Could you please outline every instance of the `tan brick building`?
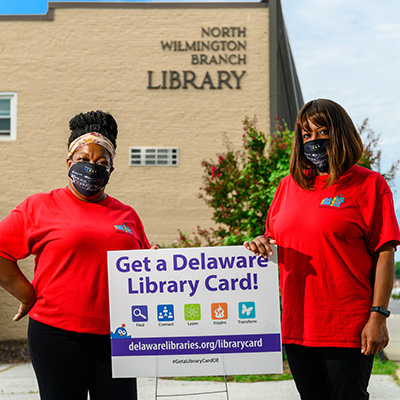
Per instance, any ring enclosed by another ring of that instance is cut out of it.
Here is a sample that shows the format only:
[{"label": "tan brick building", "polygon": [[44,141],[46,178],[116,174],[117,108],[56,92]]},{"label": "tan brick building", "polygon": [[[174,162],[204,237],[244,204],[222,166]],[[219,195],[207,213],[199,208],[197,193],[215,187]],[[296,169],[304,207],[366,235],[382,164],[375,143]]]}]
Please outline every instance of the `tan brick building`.
[{"label": "tan brick building", "polygon": [[[212,225],[211,212],[198,197],[202,174],[201,160],[213,158],[216,153],[224,150],[223,134],[227,133],[231,142],[239,147],[241,140],[242,118],[256,115],[261,129],[269,133],[277,115],[291,124],[303,100],[286,33],[279,0],[272,0],[259,3],[67,3],[51,2],[46,16],[0,16],[1,52],[0,73],[0,165],[1,169],[0,218],[4,217],[27,196],[67,185],[66,157],[69,119],[78,113],[99,109],[112,113],[120,126],[115,167],[107,192],[112,196],[134,207],[141,217],[150,240],[168,246],[177,236],[177,228],[190,233],[197,225],[208,227]],[[19,304],[4,290],[0,290],[0,340],[25,337],[26,323],[9,324]],[[21,269],[31,278],[33,272],[33,259],[20,262]]]}]

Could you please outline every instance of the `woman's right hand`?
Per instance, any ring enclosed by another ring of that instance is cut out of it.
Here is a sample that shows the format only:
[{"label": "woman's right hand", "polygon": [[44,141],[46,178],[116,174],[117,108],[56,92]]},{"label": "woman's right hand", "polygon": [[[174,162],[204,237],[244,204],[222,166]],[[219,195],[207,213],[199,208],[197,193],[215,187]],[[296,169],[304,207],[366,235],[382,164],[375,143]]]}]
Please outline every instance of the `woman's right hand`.
[{"label": "woman's right hand", "polygon": [[261,255],[265,258],[268,258],[268,256],[272,256],[274,254],[270,245],[274,245],[277,244],[276,240],[271,238],[266,237],[262,235],[261,235],[249,242],[245,241],[243,245],[247,249],[251,251],[257,256]]},{"label": "woman's right hand", "polygon": [[33,306],[36,301],[36,296],[30,300],[27,304],[23,303],[20,303],[20,306],[17,314],[13,317],[13,321],[15,322],[18,321],[28,314],[28,313]]}]

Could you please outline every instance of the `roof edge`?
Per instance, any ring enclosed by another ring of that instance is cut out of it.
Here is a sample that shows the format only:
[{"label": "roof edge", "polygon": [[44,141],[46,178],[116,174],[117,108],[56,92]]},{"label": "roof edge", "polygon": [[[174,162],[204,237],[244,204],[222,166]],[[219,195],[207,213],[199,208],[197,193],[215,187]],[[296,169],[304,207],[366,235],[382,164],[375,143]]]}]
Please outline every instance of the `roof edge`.
[{"label": "roof edge", "polygon": [[184,8],[251,8],[268,7],[268,0],[262,0],[258,2],[184,2],[49,2],[49,8],[104,8],[120,8],[124,9],[129,8],[177,8],[175,9]]},{"label": "roof edge", "polygon": [[281,5],[281,0],[270,0],[269,14],[270,30],[269,36],[270,44],[270,93],[270,133],[276,132],[276,116],[280,121],[285,120],[290,130],[294,129],[297,115],[304,102],[300,84],[290,45],[285,23]]},{"label": "roof edge", "polygon": [[109,9],[177,9],[188,8],[199,9],[250,8],[268,8],[269,4],[269,0],[262,0],[259,2],[185,2],[173,2],[169,3],[163,2],[48,2],[48,11],[46,14],[14,15],[0,15],[0,21],[50,21],[54,20],[55,9],[98,9],[102,8]]}]

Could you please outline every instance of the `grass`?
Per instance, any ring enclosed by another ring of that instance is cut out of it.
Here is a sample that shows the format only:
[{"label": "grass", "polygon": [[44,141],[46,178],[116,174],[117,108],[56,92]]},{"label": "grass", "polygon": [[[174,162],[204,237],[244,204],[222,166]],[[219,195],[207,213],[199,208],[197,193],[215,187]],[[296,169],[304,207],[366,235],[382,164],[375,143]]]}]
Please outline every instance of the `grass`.
[{"label": "grass", "polygon": [[378,355],[376,355],[374,361],[373,369],[372,370],[372,374],[383,375],[390,375],[397,379],[396,370],[399,368],[397,364],[391,360],[385,359],[382,360]]},{"label": "grass", "polygon": [[[261,375],[237,375],[227,376],[226,378],[228,382],[236,382],[245,383],[269,381],[281,381],[293,379],[287,361],[284,361],[283,365],[284,369],[283,374]],[[381,375],[389,375],[393,377],[397,383],[400,383],[395,371],[399,368],[396,363],[376,354],[372,371],[372,374]],[[176,377],[171,379],[190,381],[211,381],[224,382],[224,376],[202,376],[200,377]]]}]

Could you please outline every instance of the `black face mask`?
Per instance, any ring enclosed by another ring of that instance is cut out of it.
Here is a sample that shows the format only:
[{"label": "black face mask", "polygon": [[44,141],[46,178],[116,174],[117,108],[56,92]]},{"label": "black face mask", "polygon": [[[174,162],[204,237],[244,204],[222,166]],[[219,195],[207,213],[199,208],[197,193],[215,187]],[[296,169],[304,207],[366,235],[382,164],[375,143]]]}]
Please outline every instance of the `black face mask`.
[{"label": "black face mask", "polygon": [[68,175],[70,177],[75,188],[79,193],[86,197],[91,197],[97,194],[105,187],[108,182],[109,178],[109,173],[106,167],[86,162],[77,162],[70,167]]},{"label": "black face mask", "polygon": [[315,165],[319,172],[323,173],[328,171],[329,167],[329,161],[327,152],[326,147],[329,139],[315,139],[317,140],[307,141],[303,146],[303,150],[306,157],[311,163]]}]

